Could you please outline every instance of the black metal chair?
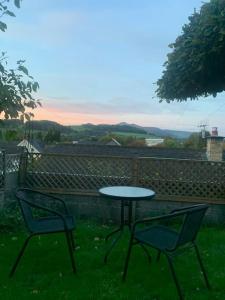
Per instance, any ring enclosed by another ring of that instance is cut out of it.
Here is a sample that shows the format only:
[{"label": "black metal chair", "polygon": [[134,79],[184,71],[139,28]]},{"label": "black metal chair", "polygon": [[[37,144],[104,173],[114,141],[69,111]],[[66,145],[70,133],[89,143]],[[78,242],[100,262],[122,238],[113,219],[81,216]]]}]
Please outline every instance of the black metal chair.
[{"label": "black metal chair", "polygon": [[[158,260],[161,253],[165,255],[168,261],[177,290],[180,299],[183,299],[181,290],[173,264],[173,258],[187,249],[191,247],[195,249],[196,255],[208,289],[210,289],[210,286],[205,269],[202,262],[196,242],[196,238],[206,211],[209,205],[203,204],[193,206],[179,209],[173,211],[169,214],[161,216],[141,220],[134,223],[131,233],[131,236],[128,250],[123,273],[123,281],[125,280],[132,248],[133,245],[137,244],[141,244],[149,246],[157,250],[158,252]],[[180,216],[182,219],[182,223],[178,230],[176,230],[168,224]],[[138,228],[138,225],[143,224],[147,225],[155,222],[159,224],[150,225],[143,228]],[[165,224],[160,224],[162,222]]]},{"label": "black metal chair", "polygon": [[[60,232],[65,233],[66,238],[71,262],[72,266],[73,272],[76,273],[76,268],[73,254],[73,250],[75,250],[75,246],[73,234],[73,230],[75,229],[75,224],[74,217],[71,215],[69,213],[65,203],[62,199],[50,195],[35,191],[31,189],[20,189],[16,191],[16,196],[18,200],[26,226],[30,234],[25,241],[20,251],[12,268],[10,274],[10,278],[14,273],[29,241],[33,236],[38,235],[54,233],[58,233]],[[60,205],[60,210],[53,209],[48,206],[57,204]],[[41,216],[35,217],[34,210],[45,214],[45,216]]]}]

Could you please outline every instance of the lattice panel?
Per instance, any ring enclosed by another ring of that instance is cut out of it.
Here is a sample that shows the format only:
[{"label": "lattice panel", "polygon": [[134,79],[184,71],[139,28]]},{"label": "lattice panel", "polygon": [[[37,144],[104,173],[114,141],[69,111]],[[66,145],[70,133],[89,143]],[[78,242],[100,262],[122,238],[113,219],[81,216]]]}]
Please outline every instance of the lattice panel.
[{"label": "lattice panel", "polygon": [[196,161],[188,160],[159,159],[145,158],[139,160],[139,185],[151,187],[158,194],[172,196],[172,195],[179,196],[197,197],[206,198],[216,198],[225,199],[225,162]]},{"label": "lattice panel", "polygon": [[0,155],[0,189],[3,189],[4,187],[4,163],[3,158],[4,160],[4,156],[1,152]]},{"label": "lattice panel", "polygon": [[105,157],[74,156],[54,155],[49,155],[31,154],[28,160],[28,164],[26,180],[26,185],[31,187],[44,188],[90,191],[97,191],[100,187],[110,185],[128,185],[132,184],[132,167],[129,159]]},{"label": "lattice panel", "polygon": [[118,185],[138,185],[152,188],[156,192],[158,196],[176,196],[212,199],[220,199],[225,200],[225,162],[217,162],[186,160],[143,158],[138,159],[117,157],[89,156],[79,156],[75,155],[71,156],[64,155],[42,154],[30,154],[28,160],[26,178],[25,182],[26,186],[57,191],[58,190],[85,192],[96,192],[101,186]]},{"label": "lattice panel", "polygon": [[6,154],[6,173],[18,172],[19,171],[20,159],[20,155],[18,154]]}]

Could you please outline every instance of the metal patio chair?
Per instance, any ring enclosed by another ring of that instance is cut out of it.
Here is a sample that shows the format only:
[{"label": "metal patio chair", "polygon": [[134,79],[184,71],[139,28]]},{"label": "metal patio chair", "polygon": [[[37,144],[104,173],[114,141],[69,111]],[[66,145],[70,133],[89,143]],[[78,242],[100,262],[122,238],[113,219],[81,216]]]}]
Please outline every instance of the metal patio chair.
[{"label": "metal patio chair", "polygon": [[[74,217],[69,214],[67,207],[65,203],[62,199],[50,195],[35,191],[31,189],[18,189],[16,194],[21,210],[25,224],[29,232],[29,235],[25,241],[20,251],[12,268],[10,274],[10,278],[14,274],[29,241],[33,236],[38,235],[54,233],[58,233],[60,232],[65,233],[67,243],[71,262],[72,266],[73,272],[76,273],[76,268],[73,253],[75,249],[75,245],[73,235],[73,231],[75,228],[75,224]],[[60,212],[55,209],[49,208],[50,203],[60,205]],[[34,212],[44,213],[46,215],[41,217],[40,216],[36,217],[35,216]]]},{"label": "metal patio chair", "polygon": [[[179,209],[173,211],[169,214],[161,216],[140,220],[135,222],[132,229],[130,241],[124,267],[123,277],[123,281],[125,280],[126,276],[132,248],[133,245],[137,244],[141,244],[152,247],[158,251],[158,260],[161,252],[166,256],[176,287],[180,299],[183,299],[183,297],[178,279],[174,269],[173,260],[174,257],[179,254],[190,248],[194,248],[196,253],[197,259],[204,277],[207,288],[210,289],[210,286],[205,269],[202,262],[196,242],[196,238],[206,211],[208,209],[208,205],[204,204],[201,204]],[[169,226],[169,222],[181,217],[183,219],[178,231]],[[144,228],[139,228],[137,227],[142,224],[147,225],[152,225],[150,226],[144,226]],[[150,224],[155,222],[157,224]]]}]

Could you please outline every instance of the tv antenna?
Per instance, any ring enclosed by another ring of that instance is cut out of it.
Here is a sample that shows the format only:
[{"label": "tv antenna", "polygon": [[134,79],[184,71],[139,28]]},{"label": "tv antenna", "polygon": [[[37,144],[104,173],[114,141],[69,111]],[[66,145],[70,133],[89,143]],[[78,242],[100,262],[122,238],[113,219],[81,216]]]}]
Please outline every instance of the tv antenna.
[{"label": "tv antenna", "polygon": [[200,129],[201,135],[203,139],[206,137],[206,128],[209,126],[207,121],[201,121],[198,126]]}]

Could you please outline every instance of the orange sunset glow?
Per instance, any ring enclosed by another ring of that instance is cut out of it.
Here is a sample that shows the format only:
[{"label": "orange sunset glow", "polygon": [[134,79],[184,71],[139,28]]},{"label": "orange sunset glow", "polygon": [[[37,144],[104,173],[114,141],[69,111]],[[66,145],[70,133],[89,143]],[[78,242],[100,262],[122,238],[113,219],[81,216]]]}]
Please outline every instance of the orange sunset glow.
[{"label": "orange sunset glow", "polygon": [[63,125],[74,125],[86,123],[92,123],[96,124],[105,123],[115,123],[115,119],[111,118],[109,118],[109,116],[100,115],[100,116],[96,115],[92,115],[79,113],[72,113],[53,108],[45,107],[39,107],[33,111],[34,115],[34,120],[49,120],[57,122]]}]

